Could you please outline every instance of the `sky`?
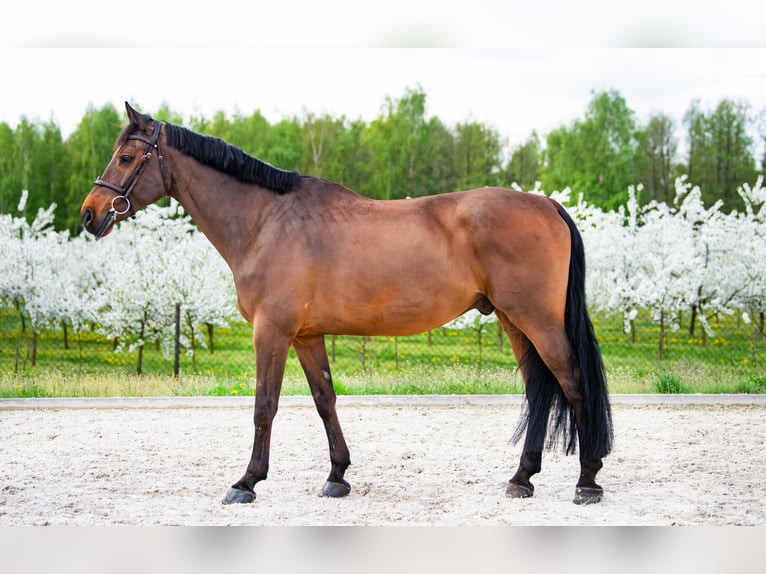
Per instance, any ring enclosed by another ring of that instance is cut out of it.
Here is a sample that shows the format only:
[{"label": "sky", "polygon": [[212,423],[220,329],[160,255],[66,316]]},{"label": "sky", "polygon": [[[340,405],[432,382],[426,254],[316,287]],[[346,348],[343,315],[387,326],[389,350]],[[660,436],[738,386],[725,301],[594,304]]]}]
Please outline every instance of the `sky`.
[{"label": "sky", "polygon": [[90,104],[99,107],[109,102],[123,111],[125,100],[149,114],[163,104],[186,119],[193,115],[209,117],[217,110],[248,115],[257,109],[271,121],[309,113],[369,121],[380,115],[386,97],[400,98],[407,88],[421,87],[427,95],[427,115],[437,116],[449,126],[466,121],[479,121],[496,129],[512,148],[524,142],[535,129],[540,136],[583,117],[594,92],[615,89],[623,96],[639,122],[645,122],[652,113],[663,112],[675,120],[680,130],[683,115],[695,97],[711,110],[722,98],[743,98],[755,113],[766,108],[766,48],[653,49],[605,48],[335,48],[331,47],[145,48],[0,48],[0,120],[15,126],[23,115],[32,121],[56,121],[65,137],[75,128]]},{"label": "sky", "polygon": [[55,120],[66,138],[91,104],[98,108],[109,102],[121,110],[126,100],[149,114],[164,104],[182,116],[262,112],[271,122],[308,113],[369,121],[378,116],[387,97],[399,99],[407,88],[421,87],[427,96],[427,113],[451,125],[474,120],[496,128],[512,150],[535,131],[543,138],[549,131],[583,117],[595,91],[617,89],[641,123],[659,111],[672,117],[680,130],[683,115],[696,97],[705,109],[714,107],[722,98],[743,98],[755,113],[766,108],[766,37],[762,32],[766,4],[743,0],[727,0],[725,7],[715,0],[596,0],[531,2],[527,0],[368,0],[279,1],[223,0],[202,3],[195,0],[160,0],[147,4],[106,3],[101,0],[27,0],[7,5],[0,20],[0,121],[15,126],[23,115],[33,121]]}]

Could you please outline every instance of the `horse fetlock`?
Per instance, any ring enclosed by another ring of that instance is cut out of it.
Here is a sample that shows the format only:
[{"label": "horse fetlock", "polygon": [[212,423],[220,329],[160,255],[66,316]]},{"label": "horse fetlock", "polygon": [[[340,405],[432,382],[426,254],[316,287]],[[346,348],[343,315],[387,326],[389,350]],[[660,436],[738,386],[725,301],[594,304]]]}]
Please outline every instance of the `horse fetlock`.
[{"label": "horse fetlock", "polygon": [[595,479],[596,475],[603,466],[601,459],[589,459],[581,458],[581,471],[579,479],[576,486],[580,487],[600,489],[601,487],[595,483]]}]

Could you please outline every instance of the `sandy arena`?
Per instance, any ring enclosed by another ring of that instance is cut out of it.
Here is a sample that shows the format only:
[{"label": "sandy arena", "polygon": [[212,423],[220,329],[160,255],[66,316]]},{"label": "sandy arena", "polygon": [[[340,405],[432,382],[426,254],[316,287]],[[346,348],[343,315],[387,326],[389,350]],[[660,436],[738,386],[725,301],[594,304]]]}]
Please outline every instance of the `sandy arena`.
[{"label": "sandy arena", "polygon": [[615,448],[598,477],[606,492],[602,504],[580,507],[571,503],[579,469],[577,456],[566,457],[558,451],[544,453],[542,472],[533,479],[537,491],[532,499],[516,500],[505,497],[505,484],[515,470],[522,445],[509,443],[521,409],[521,397],[339,397],[338,412],[353,459],[346,476],[353,489],[344,499],[328,499],[317,496],[330,469],[327,442],[321,422],[309,397],[283,397],[273,430],[269,479],[257,485],[255,504],[223,506],[220,499],[245,470],[252,443],[252,398],[0,400],[0,525],[696,525],[757,525],[766,523],[766,396],[697,396],[614,396],[613,407],[616,432]]}]

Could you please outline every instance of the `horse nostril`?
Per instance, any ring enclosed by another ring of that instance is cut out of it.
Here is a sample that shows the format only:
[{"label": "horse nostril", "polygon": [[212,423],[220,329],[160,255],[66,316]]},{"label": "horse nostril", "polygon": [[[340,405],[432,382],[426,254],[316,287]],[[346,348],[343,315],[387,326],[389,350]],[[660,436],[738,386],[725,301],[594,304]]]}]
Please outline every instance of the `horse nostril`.
[{"label": "horse nostril", "polygon": [[82,216],[82,220],[83,226],[87,228],[92,222],[94,218],[94,216],[93,212],[90,208],[86,208],[83,213]]}]

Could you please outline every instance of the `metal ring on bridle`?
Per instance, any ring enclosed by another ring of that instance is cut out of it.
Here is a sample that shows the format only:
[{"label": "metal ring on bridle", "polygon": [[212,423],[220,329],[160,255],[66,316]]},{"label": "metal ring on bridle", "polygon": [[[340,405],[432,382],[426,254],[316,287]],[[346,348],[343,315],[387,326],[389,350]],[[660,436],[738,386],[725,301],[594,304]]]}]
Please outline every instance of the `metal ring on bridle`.
[{"label": "metal ring on bridle", "polygon": [[[117,215],[122,215],[126,213],[130,210],[131,206],[130,200],[126,196],[122,195],[119,195],[112,198],[111,203],[111,210]],[[116,200],[123,200],[127,203],[125,209],[120,211],[116,208],[114,204]]]}]

